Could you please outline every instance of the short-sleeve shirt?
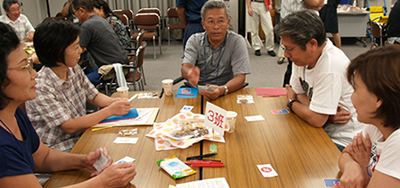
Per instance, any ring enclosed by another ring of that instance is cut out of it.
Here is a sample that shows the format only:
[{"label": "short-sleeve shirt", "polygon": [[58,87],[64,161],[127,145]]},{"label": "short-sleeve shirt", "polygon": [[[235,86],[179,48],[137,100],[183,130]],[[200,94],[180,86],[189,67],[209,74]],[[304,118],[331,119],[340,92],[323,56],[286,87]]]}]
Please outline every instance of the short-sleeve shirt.
[{"label": "short-sleeve shirt", "polygon": [[186,18],[188,22],[196,23],[200,23],[201,21],[201,10],[202,6],[209,0],[176,0],[176,6],[179,7],[185,8],[185,12]]},{"label": "short-sleeve shirt", "polygon": [[353,92],[353,88],[348,82],[346,76],[347,67],[350,61],[342,51],[333,45],[331,41],[328,39],[320,57],[319,58],[314,68],[310,69],[303,66],[298,66],[293,63],[293,70],[290,83],[296,94],[306,94],[310,100],[309,110],[318,113],[328,115],[332,115],[336,114],[338,106],[343,106],[343,108],[350,112],[353,116],[346,124],[335,124],[327,122],[323,127],[334,143],[344,146],[348,145],[356,134],[361,131],[364,126],[365,125],[357,121],[357,114],[351,100],[351,96]]},{"label": "short-sleeve shirt", "polygon": [[17,139],[13,134],[2,128],[0,128],[0,178],[11,176],[30,174],[34,174],[34,163],[33,159],[32,154],[36,152],[40,145],[40,141],[38,136],[31,124],[28,118],[21,108],[17,108],[15,115],[14,115],[16,119],[22,135],[23,139],[22,141]]},{"label": "short-sleeve shirt", "polygon": [[20,14],[19,18],[15,21],[10,20],[6,14],[2,14],[4,15],[0,16],[0,22],[2,22],[8,24],[13,27],[16,32],[17,35],[20,41],[26,38],[28,34],[35,31],[35,30],[30,22],[26,16],[22,14]]},{"label": "short-sleeve shirt", "polygon": [[79,65],[69,68],[67,74],[68,76],[66,81],[61,79],[49,68],[44,66],[38,73],[40,75],[36,78],[37,84],[37,96],[35,99],[26,102],[26,106],[28,115],[41,140],[48,146],[54,149],[63,150],[71,149],[84,131],[84,129],[75,133],[69,134],[63,131],[59,126],[70,119],[74,119],[86,115],[86,101],[94,99],[98,93],[98,91],[88,79],[83,72]]},{"label": "short-sleeve shirt", "polygon": [[110,24],[103,18],[96,15],[93,15],[81,25],[80,40],[79,45],[86,48],[90,53],[98,66],[107,65],[115,63],[129,64],[128,56],[126,52]]},{"label": "short-sleeve shirt", "polygon": [[376,126],[372,125],[366,125],[363,131],[364,137],[368,133],[370,137],[372,146],[371,147],[371,156],[367,171],[371,177],[373,173],[376,169],[377,170],[382,173],[400,180],[400,157],[399,159],[400,152],[399,147],[400,149],[400,130],[396,130],[385,140],[382,134]]},{"label": "short-sleeve shirt", "polygon": [[199,68],[200,70],[199,85],[211,84],[218,85],[224,85],[236,75],[241,74],[250,74],[250,60],[249,60],[247,48],[245,40],[242,36],[228,30],[224,40],[218,48],[214,49],[208,41],[206,32],[194,34],[190,37],[186,45],[183,63],[188,63]]}]

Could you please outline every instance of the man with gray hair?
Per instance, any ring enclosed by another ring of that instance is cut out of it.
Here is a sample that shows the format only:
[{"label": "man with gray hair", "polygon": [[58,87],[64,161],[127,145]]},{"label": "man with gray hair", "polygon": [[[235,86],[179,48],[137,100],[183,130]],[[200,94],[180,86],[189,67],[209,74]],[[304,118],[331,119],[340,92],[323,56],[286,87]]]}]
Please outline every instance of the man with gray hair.
[{"label": "man with gray hair", "polygon": [[0,17],[0,22],[2,22],[8,24],[13,27],[16,32],[16,33],[19,38],[19,40],[23,40],[26,39],[30,41],[34,40],[33,39],[34,31],[35,31],[32,25],[28,19],[25,15],[21,14],[21,9],[18,0],[4,0],[2,6],[6,13],[1,16]]},{"label": "man with gray hair", "polygon": [[[327,39],[323,23],[319,16],[313,10],[303,10],[288,15],[275,27],[275,31],[282,39],[282,48],[285,52],[285,56],[291,59],[294,63],[292,76],[290,82],[291,86],[286,84],[288,102],[287,107],[294,113],[314,127],[323,127],[332,140],[341,151],[351,142],[353,137],[363,128],[363,125],[357,121],[355,109],[350,99],[353,89],[346,79],[346,71],[349,61],[346,55],[339,49],[333,45],[331,41]],[[346,116],[335,115],[339,109],[351,112]],[[336,119],[327,120],[331,117]]]},{"label": "man with gray hair", "polygon": [[188,40],[184,54],[184,58],[181,69],[182,77],[186,79],[192,85],[204,85],[209,84],[218,85],[219,87],[212,91],[202,91],[199,93],[211,99],[215,99],[221,96],[237,90],[243,87],[246,79],[246,74],[250,74],[250,63],[245,39],[241,36],[233,32],[228,30],[230,21],[226,6],[223,1],[209,1],[201,8],[202,25],[206,32],[194,34]]}]

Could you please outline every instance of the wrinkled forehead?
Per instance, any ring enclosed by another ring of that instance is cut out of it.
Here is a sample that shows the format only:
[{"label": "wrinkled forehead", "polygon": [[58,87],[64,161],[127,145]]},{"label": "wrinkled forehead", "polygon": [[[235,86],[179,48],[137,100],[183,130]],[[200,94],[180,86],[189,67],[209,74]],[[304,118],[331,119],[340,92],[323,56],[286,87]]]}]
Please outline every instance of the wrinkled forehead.
[{"label": "wrinkled forehead", "polygon": [[212,8],[208,10],[205,13],[205,19],[216,18],[220,18],[227,19],[227,15],[225,9],[223,8]]}]

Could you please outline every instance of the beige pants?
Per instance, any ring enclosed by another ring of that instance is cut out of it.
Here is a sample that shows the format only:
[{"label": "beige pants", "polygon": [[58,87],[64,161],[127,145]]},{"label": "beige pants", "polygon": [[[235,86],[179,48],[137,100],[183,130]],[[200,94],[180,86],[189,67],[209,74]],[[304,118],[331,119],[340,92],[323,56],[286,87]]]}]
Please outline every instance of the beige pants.
[{"label": "beige pants", "polygon": [[270,12],[267,9],[264,3],[260,2],[251,2],[251,6],[253,13],[253,14],[250,19],[254,22],[251,24],[251,36],[252,46],[254,50],[260,50],[263,45],[261,40],[259,36],[259,23],[261,20],[261,25],[263,30],[265,34],[266,42],[265,46],[268,52],[274,49],[274,39],[273,26]]}]

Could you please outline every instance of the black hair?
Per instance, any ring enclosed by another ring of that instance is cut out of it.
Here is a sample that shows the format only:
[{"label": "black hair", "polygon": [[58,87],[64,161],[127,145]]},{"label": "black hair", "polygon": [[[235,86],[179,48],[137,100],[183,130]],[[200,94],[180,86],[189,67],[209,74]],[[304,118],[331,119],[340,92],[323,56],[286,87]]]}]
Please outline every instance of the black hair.
[{"label": "black hair", "polygon": [[111,15],[117,16],[116,17],[118,20],[119,18],[120,17],[113,13],[113,12],[106,1],[102,0],[92,0],[93,6],[94,8],[101,9],[102,6],[103,8],[103,10],[106,17],[110,16]]},{"label": "black hair", "polygon": [[19,6],[19,4],[18,0],[4,0],[2,5],[4,10],[9,11],[11,5],[17,3]]},{"label": "black hair", "polygon": [[0,110],[4,109],[12,98],[11,98],[4,93],[4,90],[9,83],[9,80],[7,76],[8,63],[7,61],[9,54],[13,51],[17,49],[20,43],[19,39],[12,27],[7,24],[0,22]]},{"label": "black hair", "polygon": [[85,11],[90,13],[93,12],[93,4],[91,0],[73,0],[71,4],[72,4],[73,8],[73,9],[78,10],[79,8],[83,8]]},{"label": "black hair", "polygon": [[49,67],[54,67],[58,66],[55,62],[60,62],[65,63],[65,59],[64,55],[65,49],[75,41],[79,35],[80,28],[70,22],[63,20],[59,20],[54,19],[50,20],[47,20],[37,26],[33,40],[34,46],[39,60],[44,66]]}]

